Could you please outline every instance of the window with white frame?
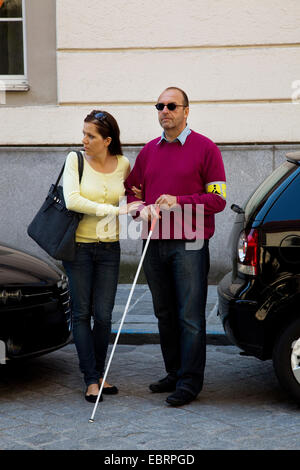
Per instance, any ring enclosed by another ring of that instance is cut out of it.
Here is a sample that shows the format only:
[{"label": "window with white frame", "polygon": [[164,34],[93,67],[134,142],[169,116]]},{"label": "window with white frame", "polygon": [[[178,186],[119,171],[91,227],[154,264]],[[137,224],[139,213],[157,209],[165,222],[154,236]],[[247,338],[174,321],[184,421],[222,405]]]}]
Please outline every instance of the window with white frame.
[{"label": "window with white frame", "polygon": [[6,90],[28,90],[28,83],[26,69],[25,38],[25,9],[24,0],[0,0],[0,81],[4,85]]}]

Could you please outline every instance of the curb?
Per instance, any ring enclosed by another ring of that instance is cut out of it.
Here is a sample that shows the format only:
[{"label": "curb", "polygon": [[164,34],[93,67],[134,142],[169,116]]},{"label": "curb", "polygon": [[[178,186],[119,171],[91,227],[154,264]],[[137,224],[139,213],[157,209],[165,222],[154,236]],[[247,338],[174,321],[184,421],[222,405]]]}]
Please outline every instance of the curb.
[{"label": "curb", "polygon": [[[145,332],[121,332],[118,340],[118,344],[129,345],[157,344],[160,344],[159,334],[151,332]],[[216,345],[232,345],[226,335],[221,333],[208,331],[206,335],[206,340],[207,344]],[[110,344],[114,343],[118,331],[112,331],[110,338]]]}]

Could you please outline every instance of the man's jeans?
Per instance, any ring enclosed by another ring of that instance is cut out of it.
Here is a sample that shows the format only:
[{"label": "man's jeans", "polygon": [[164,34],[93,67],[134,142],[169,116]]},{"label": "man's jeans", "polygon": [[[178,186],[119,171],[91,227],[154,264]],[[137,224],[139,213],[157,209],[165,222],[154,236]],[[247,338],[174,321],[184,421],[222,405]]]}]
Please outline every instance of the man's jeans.
[{"label": "man's jeans", "polygon": [[[120,247],[119,242],[111,242],[101,243],[77,243],[76,256],[75,261],[63,263],[69,280],[71,299],[73,323],[73,335],[79,359],[79,366],[84,375],[84,379],[87,386],[93,383],[97,383],[103,375],[111,330],[111,320],[118,280],[120,257]],[[93,315],[94,323],[91,327],[91,315]]]},{"label": "man's jeans", "polygon": [[209,268],[209,255],[208,240],[205,240],[202,248],[193,250],[187,248],[184,240],[152,240],[149,244],[144,263],[144,270],[152,295],[155,314],[158,319],[158,325],[160,336],[161,348],[167,373],[177,379],[177,388],[187,390],[195,396],[201,391],[203,384],[206,355],[206,331],[205,310],[207,294],[207,279]]}]

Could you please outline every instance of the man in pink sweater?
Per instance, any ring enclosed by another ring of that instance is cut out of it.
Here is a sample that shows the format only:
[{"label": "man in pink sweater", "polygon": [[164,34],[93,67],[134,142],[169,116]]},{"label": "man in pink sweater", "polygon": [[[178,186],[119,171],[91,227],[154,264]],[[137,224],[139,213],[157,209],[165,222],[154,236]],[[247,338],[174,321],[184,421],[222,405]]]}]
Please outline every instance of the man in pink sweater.
[{"label": "man in pink sweater", "polygon": [[[134,167],[125,183],[127,197],[129,202],[137,199],[134,187],[141,188],[143,204],[140,209],[140,217],[145,221],[151,220],[158,204],[161,210],[155,233],[150,242],[144,261],[144,270],[152,295],[155,314],[158,319],[161,347],[167,375],[168,376],[148,386],[153,393],[174,392],[165,399],[171,406],[182,406],[194,400],[202,389],[206,356],[206,331],[205,312],[207,292],[207,280],[209,268],[209,241],[215,230],[214,214],[225,209],[226,188],[224,167],[221,154],[217,146],[206,137],[190,129],[187,123],[189,104],[186,93],[177,87],[168,87],[160,96],[156,105],[159,122],[163,129],[162,136],[147,143],[137,157]],[[166,219],[169,225],[166,230]]]}]

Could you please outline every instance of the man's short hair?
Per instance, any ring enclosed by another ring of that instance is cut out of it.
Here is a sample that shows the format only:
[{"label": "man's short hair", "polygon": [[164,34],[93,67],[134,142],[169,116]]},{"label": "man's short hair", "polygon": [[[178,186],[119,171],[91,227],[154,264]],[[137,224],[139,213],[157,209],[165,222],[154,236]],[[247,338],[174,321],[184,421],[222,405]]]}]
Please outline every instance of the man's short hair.
[{"label": "man's short hair", "polygon": [[189,107],[189,100],[187,95],[183,90],[179,88],[174,86],[169,86],[171,87],[167,87],[165,91],[168,90],[173,90],[171,89],[179,91],[182,94],[183,98],[183,102],[184,106]]}]

